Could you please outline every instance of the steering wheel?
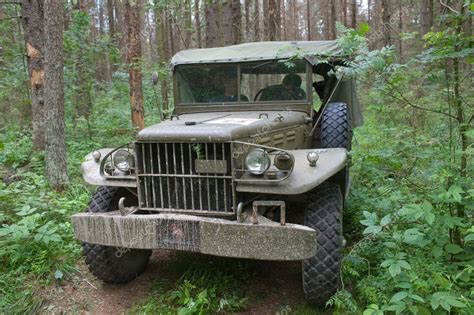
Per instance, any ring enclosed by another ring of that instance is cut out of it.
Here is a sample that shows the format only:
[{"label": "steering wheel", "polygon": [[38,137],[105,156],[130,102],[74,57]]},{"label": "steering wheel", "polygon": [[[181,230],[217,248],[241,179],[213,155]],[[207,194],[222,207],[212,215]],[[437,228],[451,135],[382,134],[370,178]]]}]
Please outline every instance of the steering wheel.
[{"label": "steering wheel", "polygon": [[261,88],[263,89],[259,90],[255,96],[253,101],[257,101],[257,100],[265,89],[266,88]]}]

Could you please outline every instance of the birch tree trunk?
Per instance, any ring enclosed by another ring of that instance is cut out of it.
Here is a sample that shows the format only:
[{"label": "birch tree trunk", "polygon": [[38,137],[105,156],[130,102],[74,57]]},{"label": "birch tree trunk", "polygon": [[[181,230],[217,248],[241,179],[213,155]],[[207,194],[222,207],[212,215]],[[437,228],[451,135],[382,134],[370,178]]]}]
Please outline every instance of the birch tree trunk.
[{"label": "birch tree trunk", "polygon": [[61,0],[48,0],[44,2],[44,23],[45,45],[44,53],[45,69],[45,86],[44,95],[47,112],[47,122],[45,130],[45,136],[46,148],[45,152],[46,172],[46,176],[50,185],[55,189],[60,189],[68,183],[65,137],[64,102],[63,53],[63,8]]},{"label": "birch tree trunk", "polygon": [[44,32],[44,14],[43,1],[37,0],[25,0],[22,4],[22,18],[24,30],[29,78],[29,83],[31,99],[32,120],[33,140],[33,148],[37,150],[45,150],[45,140],[44,131],[46,123],[44,97],[44,71],[43,54]]},{"label": "birch tree trunk", "polygon": [[144,115],[143,102],[142,83],[141,60],[142,54],[140,34],[140,11],[138,3],[133,0],[127,0],[125,4],[125,9],[126,15],[128,52],[127,56],[129,67],[130,102],[131,108],[131,114],[132,124],[136,130],[140,130],[144,128]]}]

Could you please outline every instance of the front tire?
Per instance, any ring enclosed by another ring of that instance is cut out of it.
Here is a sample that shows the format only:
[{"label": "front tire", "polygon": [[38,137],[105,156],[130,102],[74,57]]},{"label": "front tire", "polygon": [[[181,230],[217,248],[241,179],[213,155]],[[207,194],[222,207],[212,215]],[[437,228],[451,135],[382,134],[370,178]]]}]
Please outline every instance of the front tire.
[{"label": "front tire", "polygon": [[312,304],[320,306],[324,306],[327,301],[338,290],[340,279],[340,271],[342,255],[341,251],[343,243],[342,226],[342,216],[343,200],[340,188],[337,184],[329,182],[325,182],[309,193],[309,198],[305,214],[305,225],[317,231],[317,251],[315,256],[303,261],[302,265],[303,273],[303,289],[307,300]]},{"label": "front tire", "polygon": [[[121,248],[88,243],[83,243],[82,245],[86,263],[91,273],[98,278],[108,283],[126,283],[131,281],[141,274],[145,269],[147,265],[152,251],[150,250]],[[120,197],[127,196],[128,200],[132,199],[128,191],[118,187],[100,186],[92,197],[87,210],[85,211],[95,213],[112,211],[118,209],[118,201]]]}]

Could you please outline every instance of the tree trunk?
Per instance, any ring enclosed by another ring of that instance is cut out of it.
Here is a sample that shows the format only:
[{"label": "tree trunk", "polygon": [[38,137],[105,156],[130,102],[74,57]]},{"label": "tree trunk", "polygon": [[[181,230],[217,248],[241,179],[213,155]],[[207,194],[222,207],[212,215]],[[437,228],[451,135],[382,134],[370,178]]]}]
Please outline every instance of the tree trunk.
[{"label": "tree trunk", "polygon": [[275,41],[280,39],[281,37],[281,32],[280,27],[281,23],[280,18],[280,10],[279,1],[277,0],[269,0],[268,3],[268,28],[269,26],[268,33],[268,39],[271,41]]},{"label": "tree trunk", "polygon": [[191,9],[191,5],[190,0],[184,0],[184,4],[183,2],[184,7],[182,13],[183,11],[184,25],[185,42],[184,44],[186,49],[191,47],[192,33],[192,26]]},{"label": "tree trunk", "polygon": [[287,40],[288,36],[287,28],[286,15],[286,8],[287,10],[286,1],[284,0],[280,0],[281,22],[282,35],[281,38],[283,40]]},{"label": "tree trunk", "polygon": [[127,32],[128,54],[127,58],[129,65],[130,102],[131,108],[131,115],[132,123],[135,129],[140,130],[144,128],[144,113],[143,104],[142,83],[141,60],[142,54],[140,34],[140,9],[138,3],[133,0],[126,0],[125,5]]},{"label": "tree trunk", "polygon": [[341,10],[343,14],[343,24],[346,28],[348,25],[347,13],[348,9],[347,0],[343,0],[342,3]]},{"label": "tree trunk", "polygon": [[159,63],[161,70],[159,73],[160,87],[162,99],[162,110],[167,111],[169,107],[168,89],[168,85],[167,78],[163,70],[167,66],[169,57],[167,53],[166,27],[166,22],[165,18],[164,7],[158,6],[155,12],[157,29],[157,42],[159,58]]},{"label": "tree trunk", "polygon": [[370,0],[368,0],[367,9],[367,22],[370,28],[372,17],[371,19],[372,15],[372,1]]},{"label": "tree trunk", "polygon": [[200,12],[200,0],[195,0],[194,5],[194,17],[195,27],[196,37],[197,47],[200,48],[202,47],[201,27]]},{"label": "tree trunk", "polygon": [[206,47],[215,47],[219,46],[220,37],[219,34],[220,22],[219,24],[218,2],[214,0],[211,4],[209,1],[205,1],[205,8],[206,30]]},{"label": "tree trunk", "polygon": [[261,37],[260,34],[261,30],[260,21],[259,2],[259,0],[255,0],[254,5],[254,18],[255,22],[254,27],[254,41],[260,41]]},{"label": "tree trunk", "polygon": [[232,19],[232,24],[231,26],[232,30],[232,34],[233,44],[238,44],[242,42],[242,24],[241,5],[240,0],[232,0],[228,2],[228,6],[230,6],[231,13]]},{"label": "tree trunk", "polygon": [[114,39],[115,35],[115,27],[114,8],[114,0],[107,0],[107,10],[108,20],[109,34],[110,38]]},{"label": "tree trunk", "polygon": [[325,39],[330,40],[332,40],[336,38],[336,9],[335,0],[325,0],[326,4],[325,25]]},{"label": "tree trunk", "polygon": [[390,28],[390,0],[381,0],[381,8],[382,22],[382,26],[380,30],[385,35],[383,36],[384,42],[384,46],[388,46],[392,44]]},{"label": "tree trunk", "polygon": [[307,3],[307,39],[309,42],[312,38],[311,33],[311,16],[310,11],[311,13],[310,4],[310,0],[307,0],[306,5]]},{"label": "tree trunk", "polygon": [[222,32],[220,44],[225,46],[230,45],[237,44],[241,42],[241,30],[242,26],[241,21],[241,13],[240,0],[229,0],[220,5],[221,13],[220,31]]},{"label": "tree trunk", "polygon": [[357,15],[358,11],[357,0],[352,0],[351,13],[351,26],[354,30],[356,28],[357,24]]},{"label": "tree trunk", "polygon": [[245,0],[244,4],[245,12],[244,21],[245,19],[245,36],[244,41],[247,42],[251,41],[251,36],[250,38],[251,31],[250,33],[251,28],[250,21],[250,14],[251,0]]},{"label": "tree trunk", "polygon": [[43,1],[37,0],[25,0],[22,4],[22,12],[24,32],[25,39],[29,78],[29,85],[31,92],[32,126],[33,136],[33,148],[37,150],[44,150],[45,146],[45,139],[44,132],[46,121],[44,99],[44,71],[43,54],[44,32],[44,20]]},{"label": "tree trunk", "polygon": [[433,0],[422,0],[421,3],[420,25],[420,36],[423,36],[430,31],[430,30],[433,25]]},{"label": "tree trunk", "polygon": [[63,8],[61,0],[49,0],[44,2],[44,33],[46,38],[44,50],[45,72],[45,100],[48,116],[45,132],[46,148],[45,152],[46,172],[46,176],[50,185],[55,189],[60,189],[68,182],[65,139],[64,102],[63,53]]},{"label": "tree trunk", "polygon": [[399,56],[401,61],[403,61],[403,42],[402,38],[403,28],[403,16],[402,12],[403,8],[403,1],[401,0],[399,0],[398,17],[398,32],[399,44]]}]

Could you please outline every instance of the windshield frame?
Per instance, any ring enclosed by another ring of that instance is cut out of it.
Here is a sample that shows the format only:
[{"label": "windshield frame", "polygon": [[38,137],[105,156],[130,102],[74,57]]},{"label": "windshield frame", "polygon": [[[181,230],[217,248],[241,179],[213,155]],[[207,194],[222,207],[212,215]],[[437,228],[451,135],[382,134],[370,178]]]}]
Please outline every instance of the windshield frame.
[{"label": "windshield frame", "polygon": [[[178,88],[177,70],[183,66],[189,66],[190,64],[176,66],[173,70],[173,85],[175,110],[177,114],[193,112],[214,111],[248,111],[250,110],[261,111],[261,106],[267,107],[271,106],[277,110],[292,109],[297,109],[309,113],[311,112],[313,100],[312,73],[312,66],[306,59],[300,59],[306,64],[306,89],[307,95],[306,99],[300,100],[286,100],[256,101],[252,100],[246,101],[241,101],[241,93],[238,93],[238,100],[235,102],[218,102],[196,103],[182,103],[180,100],[180,92]],[[256,62],[254,61],[250,62],[228,63],[220,63],[218,64],[232,65],[236,65],[238,78],[241,78],[241,67]],[[216,63],[204,63],[200,64],[191,64],[193,65],[202,67],[216,65]],[[240,80],[237,80],[237,87],[239,92],[241,92],[241,84]],[[274,59],[266,61],[270,62],[279,61],[283,59]]]}]

